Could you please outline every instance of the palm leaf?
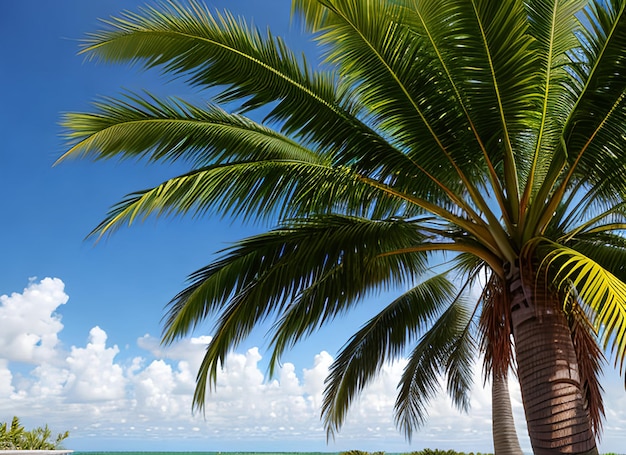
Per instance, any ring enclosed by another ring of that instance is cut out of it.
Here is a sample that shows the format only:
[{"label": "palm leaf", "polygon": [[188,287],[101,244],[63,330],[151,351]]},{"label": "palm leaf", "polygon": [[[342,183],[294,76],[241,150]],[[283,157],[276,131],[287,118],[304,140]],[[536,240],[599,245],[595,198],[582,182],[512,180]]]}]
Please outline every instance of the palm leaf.
[{"label": "palm leaf", "polygon": [[[342,313],[348,308],[350,301],[357,301],[366,296],[368,291],[377,283],[380,288],[387,291],[413,282],[416,278],[430,272],[427,260],[428,249],[424,251],[393,255],[383,255],[379,254],[363,263],[350,266],[350,262],[340,264],[332,268],[304,291],[290,305],[273,329],[274,334],[271,343],[273,349],[270,364],[270,375],[285,351],[323,325],[330,323],[337,314]],[[393,249],[392,245],[386,239],[384,248]],[[415,236],[411,234],[407,240]],[[321,306],[318,302],[325,302]]]},{"label": "palm leaf", "polygon": [[[424,424],[427,414],[427,405],[440,389],[440,381],[442,374],[457,374],[464,378],[464,384],[469,385],[471,381],[471,375],[467,368],[470,363],[468,356],[470,350],[466,348],[470,342],[471,333],[467,330],[469,322],[470,315],[459,301],[455,300],[441,316],[423,336],[410,355],[399,385],[399,390],[395,406],[396,422],[410,440],[414,428]],[[465,396],[467,390],[463,388],[461,397]],[[458,356],[462,361],[453,360]]]},{"label": "palm leaf", "polygon": [[533,0],[526,3],[529,17],[529,33],[534,37],[539,58],[537,62],[540,66],[542,93],[540,104],[541,113],[538,121],[536,147],[532,158],[524,197],[527,202],[545,179],[555,151],[559,150],[561,133],[568,116],[576,101],[571,91],[566,88],[572,78],[568,68],[571,59],[571,52],[578,47],[577,31],[580,27],[577,17],[588,2],[583,0],[558,1]]},{"label": "palm leaf", "polygon": [[377,375],[384,364],[398,358],[404,351],[405,347],[454,298],[454,286],[442,275],[438,275],[421,283],[392,302],[354,334],[343,348],[331,366],[326,382],[322,412],[328,435],[334,435],[342,425],[350,405],[355,397]]},{"label": "palm leaf", "polygon": [[[310,322],[320,324],[358,303],[358,298],[374,292],[424,268],[423,258],[413,255],[406,260],[398,262],[397,269],[405,269],[401,274],[395,273],[396,269],[374,264],[381,250],[391,249],[400,244],[419,242],[422,237],[411,223],[397,221],[380,221],[334,216],[320,216],[304,220],[295,220],[283,228],[245,240],[220,262],[197,273],[191,286],[180,294],[171,302],[165,326],[164,341],[169,342],[189,332],[199,322],[215,311],[219,311],[219,318],[214,335],[208,347],[198,378],[195,405],[202,409],[207,384],[215,381],[217,372],[229,350],[233,348],[260,322],[270,315],[279,316],[291,310],[290,302],[296,301],[313,286],[338,268],[345,271],[333,286],[324,288],[329,292],[323,301],[317,300],[312,301]],[[282,330],[293,331],[293,327],[282,324]]]},{"label": "palm leaf", "polygon": [[277,214],[281,218],[291,218],[299,213],[341,211],[354,214],[367,214],[376,203],[380,212],[383,206],[390,215],[419,213],[415,206],[407,205],[405,201],[379,188],[368,185],[345,169],[338,169],[304,162],[276,160],[263,160],[211,166],[199,169],[168,180],[153,188],[131,194],[111,209],[107,217],[90,235],[110,234],[123,225],[132,223],[152,215],[192,214],[197,216],[209,213],[231,214],[248,219],[266,219]]},{"label": "palm leaf", "polygon": [[577,94],[577,104],[572,110],[563,131],[566,153],[563,157],[560,165],[553,166],[560,171],[565,170],[564,176],[554,171],[549,184],[550,189],[560,177],[560,182],[544,212],[543,219],[538,226],[546,226],[549,221],[549,216],[557,207],[571,182],[572,178],[583,179],[591,187],[601,183],[606,193],[609,188],[615,193],[624,194],[624,178],[626,174],[622,157],[622,151],[624,143],[622,126],[626,120],[626,39],[626,3],[619,1],[610,2],[594,1],[588,11],[587,20],[583,22],[584,35],[581,41],[581,49],[585,52],[580,58],[580,64],[572,66],[578,78],[570,84],[570,89]]},{"label": "palm leaf", "polygon": [[593,325],[604,348],[611,347],[610,351],[615,357],[615,364],[623,368],[626,351],[626,284],[595,261],[579,252],[561,245],[551,244],[552,252],[546,257],[547,263],[556,266],[556,274],[555,281],[564,292],[571,293],[574,288],[577,296],[589,310]]},{"label": "palm leaf", "polygon": [[592,234],[579,236],[575,241],[571,243],[571,248],[588,257],[610,272],[622,281],[626,282],[626,269],[623,264],[626,264],[626,240],[620,235],[613,233]]},{"label": "palm leaf", "polygon": [[[478,218],[471,205],[476,204],[482,212],[490,209],[475,188],[476,184],[466,173],[477,165],[468,147],[457,147],[465,142],[454,135],[463,134],[464,128],[459,128],[459,113],[453,109],[445,93],[449,88],[440,82],[432,83],[440,70],[424,47],[424,42],[411,28],[401,25],[403,21],[402,10],[391,4],[375,1],[356,3],[350,0],[336,0],[325,4],[327,18],[318,38],[323,45],[327,45],[329,63],[337,67],[342,75],[342,83],[370,109],[372,121],[402,149],[407,150],[411,158],[443,187],[457,205],[463,208],[471,217]],[[460,197],[464,190],[469,190],[474,199],[470,205]],[[469,171],[473,176],[478,174],[474,171]],[[464,185],[459,186],[458,177]]]},{"label": "palm leaf", "polygon": [[63,124],[73,145],[58,161],[73,157],[91,156],[96,159],[146,157],[150,162],[183,160],[195,166],[206,166],[210,164],[259,159],[288,159],[323,164],[323,155],[243,116],[228,113],[213,104],[202,108],[175,99],[160,100],[151,94],[146,97],[130,94],[121,99],[107,98],[95,104],[95,112],[66,114]]},{"label": "palm leaf", "polygon": [[[172,2],[161,4],[161,10],[150,8],[142,10],[142,14],[127,13],[122,17],[108,21],[109,28],[93,34],[85,44],[84,52],[95,58],[113,62],[123,61],[140,62],[149,67],[161,66],[166,73],[188,75],[190,83],[195,85],[224,87],[217,99],[221,102],[243,101],[242,109],[251,109],[272,104],[266,119],[275,121],[284,133],[305,144],[312,140],[318,149],[332,150],[338,165],[350,164],[362,172],[367,169],[371,178],[415,179],[422,171],[358,117],[359,108],[354,96],[337,84],[332,72],[312,72],[304,60],[300,61],[285,46],[281,40],[270,35],[266,37],[228,14],[215,17],[199,4],[192,0],[187,9]],[[424,189],[418,191],[424,196],[433,193],[433,186],[428,180],[421,180]]]}]

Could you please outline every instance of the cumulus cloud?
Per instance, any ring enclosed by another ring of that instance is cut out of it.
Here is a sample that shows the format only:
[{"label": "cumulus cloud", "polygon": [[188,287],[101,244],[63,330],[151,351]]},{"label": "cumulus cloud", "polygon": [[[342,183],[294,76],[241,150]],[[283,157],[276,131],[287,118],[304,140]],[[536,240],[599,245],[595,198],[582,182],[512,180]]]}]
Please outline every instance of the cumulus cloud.
[{"label": "cumulus cloud", "polygon": [[[215,389],[208,397],[204,414],[191,412],[196,373],[210,337],[198,337],[181,340],[166,347],[161,346],[158,339],[148,334],[136,338],[141,354],[127,359],[115,343],[110,341],[105,330],[96,326],[88,330],[87,344],[64,351],[58,337],[63,326],[57,311],[68,299],[62,280],[47,278],[30,284],[23,292],[0,297],[0,317],[11,322],[6,328],[18,341],[4,333],[0,333],[0,405],[7,414],[19,415],[36,425],[48,423],[55,429],[71,431],[70,447],[78,450],[129,449],[122,441],[139,441],[137,449],[162,449],[168,440],[172,449],[206,449],[208,441],[212,450],[334,450],[360,449],[367,450],[405,451],[431,447],[491,451],[491,416],[489,387],[484,390],[477,370],[470,415],[458,413],[444,393],[433,401],[428,423],[415,434],[413,445],[408,446],[394,425],[393,412],[397,384],[402,374],[403,361],[384,367],[378,379],[367,388],[353,406],[337,439],[326,446],[326,435],[320,420],[320,409],[325,379],[333,357],[323,350],[310,359],[301,359],[300,367],[288,362],[281,365],[273,379],[266,378],[261,368],[262,354],[257,347],[230,354],[218,375]],[[619,400],[607,400],[611,437],[603,440],[623,442],[615,437],[626,428],[625,398],[622,390]],[[517,384],[511,380],[513,407],[523,445],[528,446],[523,426],[523,412]],[[28,371],[14,369],[13,362],[30,362]]]},{"label": "cumulus cloud", "polygon": [[13,394],[14,390],[12,383],[13,376],[11,372],[8,367],[8,361],[0,359],[0,396],[10,396]]},{"label": "cumulus cloud", "polygon": [[12,361],[35,363],[51,360],[56,354],[56,349],[58,342],[58,334],[63,328],[60,317],[56,312],[59,306],[65,304],[69,297],[64,291],[64,283],[58,278],[46,278],[37,283],[32,283],[21,293],[0,296],[0,319],[2,326],[0,333],[0,358]]},{"label": "cumulus cloud", "polygon": [[69,373],[65,387],[67,399],[81,402],[88,401],[117,400],[125,397],[126,380],[122,367],[114,362],[119,349],[116,345],[112,347],[106,347],[107,333],[97,326],[90,330],[88,343],[85,348],[72,347],[70,355],[65,359]]}]

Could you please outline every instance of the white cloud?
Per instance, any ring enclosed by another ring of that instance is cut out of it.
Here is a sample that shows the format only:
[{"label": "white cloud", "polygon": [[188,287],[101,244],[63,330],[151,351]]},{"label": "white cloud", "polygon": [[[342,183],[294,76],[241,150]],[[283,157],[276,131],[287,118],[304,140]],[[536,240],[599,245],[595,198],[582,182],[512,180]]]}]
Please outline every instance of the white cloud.
[{"label": "white cloud", "polygon": [[[279,367],[274,379],[267,380],[260,365],[262,356],[257,347],[230,354],[218,375],[215,391],[208,396],[204,415],[190,413],[196,373],[210,337],[186,338],[164,348],[153,336],[145,335],[136,339],[142,355],[126,359],[101,327],[91,327],[86,346],[73,346],[65,352],[57,339],[63,326],[56,311],[68,299],[61,280],[47,278],[38,283],[31,283],[22,294],[1,297],[0,317],[11,318],[11,334],[20,335],[19,330],[35,335],[41,342],[32,342],[26,337],[19,338],[20,354],[12,354],[11,347],[16,344],[4,333],[0,334],[0,407],[9,415],[19,415],[34,425],[50,424],[55,431],[69,429],[72,435],[67,445],[78,450],[129,449],[119,441],[141,441],[137,449],[161,449],[170,441],[171,450],[203,449],[208,441],[217,450],[325,450],[335,451],[358,448],[365,450],[407,451],[428,447],[491,451],[490,389],[482,389],[482,380],[477,373],[470,415],[459,414],[444,393],[433,401],[427,426],[415,433],[412,447],[406,444],[394,425],[393,416],[396,388],[405,362],[400,362],[384,367],[379,378],[371,384],[353,406],[337,439],[328,446],[320,415],[323,386],[333,357],[324,350],[310,359],[301,359],[300,367],[288,362]],[[617,399],[607,399],[608,433],[604,439],[606,450],[616,450],[626,427],[626,396],[611,386],[607,391]],[[524,421],[518,388],[513,380],[511,384],[514,411],[518,422]],[[13,367],[16,360],[32,362],[33,366],[27,371]],[[522,424],[519,437],[527,442]]]},{"label": "white cloud", "polygon": [[13,376],[11,372],[8,367],[8,361],[0,359],[0,396],[2,397],[11,396],[14,391],[12,384]]},{"label": "white cloud", "polygon": [[56,312],[59,306],[65,304],[69,297],[64,291],[64,283],[58,278],[46,278],[37,283],[32,283],[24,290],[22,294],[14,293],[9,296],[5,295],[0,296],[0,319],[2,326],[0,333],[0,357],[7,360],[25,362],[34,364],[44,361],[50,361],[55,356],[59,333],[63,327],[60,316]]},{"label": "white cloud", "polygon": [[115,363],[115,358],[120,349],[115,345],[111,347],[106,347],[107,335],[105,331],[97,326],[89,331],[89,341],[85,348],[72,347],[70,355],[66,359],[67,368],[69,372],[65,389],[67,398],[74,401],[92,401],[117,400],[125,397],[126,380],[121,366]]}]

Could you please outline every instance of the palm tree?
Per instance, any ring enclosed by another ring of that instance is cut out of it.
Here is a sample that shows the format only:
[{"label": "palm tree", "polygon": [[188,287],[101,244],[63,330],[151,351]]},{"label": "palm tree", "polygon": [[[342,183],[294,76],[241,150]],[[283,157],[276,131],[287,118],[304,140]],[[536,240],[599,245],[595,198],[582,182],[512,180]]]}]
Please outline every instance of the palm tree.
[{"label": "palm tree", "polygon": [[[293,10],[313,34],[327,57],[318,70],[293,54],[281,39],[259,31],[227,13],[214,16],[200,3],[166,3],[108,21],[105,29],[89,36],[82,53],[107,62],[135,62],[186,78],[193,86],[218,88],[213,103],[206,105],[134,94],[99,101],[92,112],[68,114],[64,121],[72,145],[64,157],[120,158],[141,156],[151,162],[186,161],[190,171],[123,199],[92,233],[97,237],[149,215],[217,213],[274,222],[274,230],[239,241],[214,262],[190,275],[190,284],[170,302],[163,337],[165,344],[189,333],[210,316],[217,316],[215,331],[198,374],[194,403],[200,409],[226,355],[262,320],[273,319],[272,366],[286,349],[368,297],[390,289],[399,294],[347,341],[334,362],[328,377],[322,414],[330,435],[340,428],[351,402],[386,362],[409,353],[395,409],[398,426],[408,435],[426,419],[427,404],[443,376],[455,405],[467,409],[473,359],[479,353],[485,354],[485,372],[500,380],[513,365],[519,379],[531,443],[536,454],[594,453],[603,411],[598,375],[604,351],[622,368],[626,351],[626,205],[623,200],[626,189],[626,1],[610,0],[293,0]],[[259,124],[244,114],[262,108],[266,118]]]}]

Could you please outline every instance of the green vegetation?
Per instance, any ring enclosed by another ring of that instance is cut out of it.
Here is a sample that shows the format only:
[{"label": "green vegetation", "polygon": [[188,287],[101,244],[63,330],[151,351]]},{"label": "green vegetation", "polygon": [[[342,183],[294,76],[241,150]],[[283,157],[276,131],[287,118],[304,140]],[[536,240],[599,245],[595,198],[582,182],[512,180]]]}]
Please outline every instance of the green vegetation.
[{"label": "green vegetation", "polygon": [[[401,454],[402,455],[493,455],[492,453],[470,452],[460,452],[453,450],[446,450],[425,448],[425,449],[419,451],[415,451]],[[386,452],[382,451],[370,452],[359,450],[350,450],[348,451],[340,452],[339,455],[385,455]],[[603,455],[624,455],[613,452],[608,453],[604,453]]]},{"label": "green vegetation", "polygon": [[54,441],[52,439],[52,433],[46,424],[44,428],[38,427],[32,430],[26,430],[21,424],[18,417],[13,417],[10,427],[7,422],[0,424],[0,450],[49,450],[60,449],[62,441],[69,437],[69,432],[59,433]]},{"label": "green vegetation", "polygon": [[[402,455],[494,455],[492,454],[483,454],[480,452],[459,452],[452,450],[447,450],[433,449],[425,448],[425,449],[404,454]],[[369,452],[358,450],[351,450],[349,451],[342,452],[338,455],[385,455],[385,452],[381,451],[373,452]]]}]

